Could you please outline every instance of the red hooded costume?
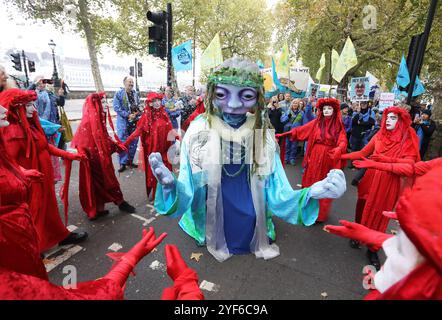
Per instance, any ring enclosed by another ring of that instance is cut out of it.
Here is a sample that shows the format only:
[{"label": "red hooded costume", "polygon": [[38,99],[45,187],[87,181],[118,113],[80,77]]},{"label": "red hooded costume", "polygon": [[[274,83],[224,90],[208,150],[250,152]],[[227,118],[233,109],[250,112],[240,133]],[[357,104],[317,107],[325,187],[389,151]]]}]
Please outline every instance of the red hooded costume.
[{"label": "red hooded costume", "polygon": [[[112,202],[118,205],[124,202],[123,195],[121,191],[119,182],[116,177],[112,159],[113,153],[122,151],[122,145],[118,138],[116,143],[108,134],[106,123],[106,115],[102,105],[102,100],[105,96],[105,93],[94,93],[87,96],[83,109],[83,114],[81,122],[72,140],[71,145],[79,151],[87,156],[88,161],[81,161],[80,166],[79,191],[80,201],[83,209],[90,219],[95,218],[99,212],[102,212],[106,203]],[[66,190],[68,186],[66,186],[62,189]],[[110,124],[112,124],[109,113]],[[65,197],[68,192],[64,192]]]},{"label": "red hooded costume", "polygon": [[[405,191],[398,201],[395,217],[408,238],[417,250],[424,260],[401,279],[394,283],[381,294],[377,289],[373,291],[364,298],[368,300],[380,299],[387,300],[400,300],[421,299],[442,300],[442,199],[440,195],[442,188],[442,165],[441,158],[430,161],[417,163],[415,167],[419,167],[415,173],[416,180],[413,187]],[[344,226],[326,226],[326,231],[361,242],[376,250],[380,248],[386,240],[394,236],[369,229],[359,224],[346,221],[339,221]],[[426,206],[422,206],[422,199],[427,199]],[[395,259],[394,256],[387,259]],[[401,251],[406,251],[403,247]]]},{"label": "red hooded costume", "polygon": [[0,104],[11,109],[8,115],[9,126],[4,129],[3,134],[4,140],[7,146],[7,151],[11,159],[14,159],[18,165],[28,170],[33,169],[43,173],[42,183],[33,183],[32,187],[30,203],[30,210],[38,236],[39,248],[40,252],[47,250],[56,245],[70,235],[70,233],[65,226],[60,218],[55,191],[53,167],[51,160],[51,155],[61,157],[70,160],[74,160],[76,155],[67,152],[56,148],[48,143],[36,112],[34,112],[33,117],[28,120],[26,116],[26,104],[35,100],[36,96],[35,91],[24,91],[17,89],[10,89],[2,93],[0,97]]},{"label": "red hooded costume", "polygon": [[[166,234],[156,238],[152,227],[149,232],[143,231],[143,238],[128,253],[108,254],[116,263],[104,277],[93,281],[78,283],[76,289],[69,289],[52,284],[48,281],[22,273],[15,269],[7,269],[0,265],[0,300],[120,300],[124,298],[124,290],[127,279],[141,259],[148,254],[163,240]],[[182,258],[178,249],[172,245],[166,245],[167,272],[174,282],[174,286],[165,289],[162,296],[162,300],[201,300],[205,298],[198,286],[198,277],[195,271],[189,268]]]},{"label": "red hooded costume", "polygon": [[172,166],[168,160],[167,153],[172,143],[168,138],[173,129],[172,123],[162,105],[158,110],[151,106],[151,103],[156,99],[162,100],[162,95],[157,93],[150,93],[147,98],[143,114],[138,123],[136,129],[126,140],[125,145],[128,146],[132,141],[140,136],[143,149],[143,167],[145,170],[146,188],[147,198],[153,189],[153,195],[155,195],[157,180],[151,170],[148,159],[150,154],[154,152],[160,153],[163,159],[163,163],[167,166],[169,170],[172,170]]},{"label": "red hooded costume", "polygon": [[[382,294],[377,291],[372,292],[365,299],[392,299],[396,300],[411,299],[442,299],[442,199],[440,196],[442,189],[442,167],[440,163],[434,163],[434,167],[421,177],[418,177],[415,184],[411,190],[407,190],[399,200],[396,211],[401,228],[405,232],[407,236],[425,259],[425,261],[400,281],[395,284]],[[427,199],[426,206],[422,207],[422,199]]]},{"label": "red hooded costume", "polygon": [[[396,159],[412,164],[420,159],[419,155],[418,138],[413,128],[410,127],[411,121],[410,115],[405,109],[397,107],[390,107],[384,110],[382,122],[380,130],[361,151],[356,152],[345,155],[341,158],[352,160],[361,159],[369,156],[382,157],[393,160]],[[411,186],[410,182],[406,178],[402,178],[393,172],[378,170],[369,168],[358,186],[358,201],[356,209],[356,216],[355,221],[364,225],[371,229],[376,230],[381,232],[385,232],[388,225],[389,219],[381,213],[384,211],[393,211],[396,203],[404,187]],[[398,121],[395,126],[394,130],[387,130],[386,125],[386,121],[388,113],[393,113],[398,115]]]},{"label": "red hooded costume", "polygon": [[5,268],[15,270],[21,273],[43,279],[47,279],[46,271],[41,259],[40,254],[37,235],[28,206],[30,184],[28,180],[17,165],[11,160],[6,151],[6,147],[3,140],[4,128],[0,130],[0,258],[0,268]]},{"label": "red hooded costume", "polygon": [[[297,127],[286,133],[278,136],[281,137],[287,135],[293,140],[308,141],[307,150],[303,163],[304,171],[302,182],[302,188],[309,187],[315,183],[324,179],[331,169],[342,169],[345,163],[340,160],[340,156],[346,152],[347,148],[347,139],[340,112],[340,104],[339,100],[330,98],[319,99],[317,104],[318,112],[318,117],[305,125]],[[332,199],[321,199],[319,213],[317,221],[321,222],[327,220],[332,203]],[[333,113],[331,117],[324,117],[323,112],[324,105],[333,107]]]}]

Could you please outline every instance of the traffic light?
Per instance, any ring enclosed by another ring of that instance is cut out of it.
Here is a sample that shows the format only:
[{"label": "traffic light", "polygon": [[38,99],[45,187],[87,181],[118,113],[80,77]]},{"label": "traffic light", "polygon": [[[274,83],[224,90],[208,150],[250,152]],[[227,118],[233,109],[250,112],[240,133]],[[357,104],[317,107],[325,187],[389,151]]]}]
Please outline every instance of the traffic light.
[{"label": "traffic light", "polygon": [[28,68],[30,73],[32,73],[36,71],[35,66],[35,62],[30,60],[28,60]]},{"label": "traffic light", "polygon": [[12,60],[11,60],[14,64],[13,68],[16,70],[21,72],[23,70],[22,67],[21,57],[20,53],[16,53],[14,54],[10,54],[10,55],[12,58]]},{"label": "traffic light", "polygon": [[163,59],[167,58],[167,14],[165,11],[157,12],[147,11],[147,19],[152,22],[153,22],[153,26],[150,26],[148,31],[149,39],[149,53],[156,57]]},{"label": "traffic light", "polygon": [[130,69],[130,76],[134,77],[135,75],[135,73],[134,66],[131,66]]},{"label": "traffic light", "polygon": [[143,72],[142,67],[143,67],[141,62],[139,62],[138,61],[137,66],[138,77],[143,77]]}]

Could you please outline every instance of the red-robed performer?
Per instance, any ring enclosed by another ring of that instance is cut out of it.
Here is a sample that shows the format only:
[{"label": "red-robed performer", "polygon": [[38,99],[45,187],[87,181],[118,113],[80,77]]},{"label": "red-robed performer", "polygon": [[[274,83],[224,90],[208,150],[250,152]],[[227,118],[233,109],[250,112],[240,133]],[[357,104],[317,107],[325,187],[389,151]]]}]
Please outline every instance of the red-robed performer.
[{"label": "red-robed performer", "polygon": [[35,91],[24,91],[17,89],[10,89],[0,93],[0,104],[10,109],[8,115],[9,126],[4,129],[3,135],[9,157],[22,167],[29,170],[37,170],[43,174],[41,183],[32,183],[30,210],[37,233],[40,252],[43,252],[58,244],[63,245],[81,242],[87,238],[87,232],[70,232],[63,223],[60,216],[55,192],[54,177],[51,155],[61,157],[70,161],[83,159],[82,155],[70,153],[59,149],[48,143],[33,104],[37,97]]},{"label": "red-robed performer", "polygon": [[[347,139],[340,112],[340,104],[339,100],[332,98],[325,99],[319,99],[317,103],[318,113],[318,117],[312,121],[302,126],[294,128],[286,133],[275,135],[278,139],[282,137],[289,136],[291,140],[308,141],[307,153],[304,157],[303,165],[304,171],[302,179],[302,188],[309,187],[315,183],[324,179],[331,169],[342,169],[346,164],[340,160],[341,155],[345,153],[347,149]],[[320,207],[319,214],[317,222],[322,222],[327,220],[332,203],[332,199],[319,199]]]},{"label": "red-robed performer", "polygon": [[[83,209],[91,221],[110,212],[104,208],[106,203],[112,202],[119,206],[119,210],[130,213],[135,213],[135,208],[125,201],[116,175],[112,160],[112,154],[116,152],[122,152],[127,150],[118,138],[115,142],[108,134],[106,122],[106,114],[103,108],[102,99],[105,99],[105,93],[91,93],[86,99],[83,109],[83,114],[81,122],[72,140],[71,145],[81,153],[86,155],[88,161],[81,161],[80,166],[79,191],[80,201]],[[108,114],[110,124],[112,125],[110,115]]]},{"label": "red-robed performer", "polygon": [[[358,241],[370,247],[374,251],[384,248],[387,258],[380,271],[370,276],[368,283],[372,286],[373,291],[364,298],[368,300],[378,299],[395,300],[415,300],[419,299],[442,300],[442,199],[439,195],[442,191],[442,164],[441,159],[417,163],[415,174],[417,178],[412,188],[406,190],[400,198],[397,205],[395,214],[388,213],[386,216],[397,218],[401,228],[396,236],[384,233],[370,229],[360,224],[342,220],[342,226],[332,226],[328,225],[324,227],[325,231]],[[422,199],[426,199],[425,206],[422,206]]]},{"label": "red-robed performer", "polygon": [[[0,264],[0,300],[119,300],[124,299],[124,293],[126,281],[138,263],[157,246],[166,236],[165,232],[157,238],[152,227],[149,231],[143,230],[143,237],[130,251],[114,258],[117,262],[105,276],[93,281],[79,283],[73,288],[66,288],[52,284],[44,278],[33,276],[16,269],[6,268]],[[166,245],[167,272],[174,282],[173,287],[167,288],[163,291],[162,299],[173,300],[201,300],[205,298],[198,286],[198,277],[195,271],[189,268],[182,258],[177,248],[172,245]],[[0,255],[0,262],[6,257]],[[0,224],[4,217],[0,216]]]},{"label": "red-robed performer", "polygon": [[172,143],[169,138],[169,136],[172,132],[173,128],[172,124],[161,102],[162,100],[162,95],[158,93],[150,93],[147,98],[143,114],[139,121],[138,121],[136,130],[129,136],[124,144],[127,148],[132,141],[140,136],[143,149],[143,167],[145,171],[146,189],[148,199],[153,199],[155,193],[157,181],[151,170],[149,163],[149,155],[154,152],[157,152],[161,154],[163,161],[170,170],[172,170],[172,166],[168,158],[167,153]]},{"label": "red-robed performer", "polygon": [[[397,162],[412,164],[420,160],[419,154],[418,139],[414,130],[410,127],[411,121],[410,116],[406,110],[398,107],[389,107],[383,111],[383,117],[380,130],[361,151],[343,155],[340,159],[355,160],[361,160],[369,156],[375,159],[382,159],[387,160],[392,163]],[[392,211],[401,193],[407,185],[410,186],[410,182],[403,178],[399,175],[391,171],[386,171],[369,168],[358,186],[358,199],[356,207],[355,221],[371,229],[382,232],[386,231],[389,221],[387,217],[382,214],[383,211]],[[367,252],[367,256],[371,264],[379,270],[380,264],[379,259],[376,252],[369,249]],[[354,248],[359,247],[357,242],[351,241],[350,245]],[[355,166],[361,163],[355,162]]]},{"label": "red-robed performer", "polygon": [[34,170],[25,170],[19,167],[8,155],[3,138],[4,128],[8,126],[7,115],[7,109],[0,105],[0,268],[15,270],[21,273],[47,280],[47,276],[45,268],[41,260],[37,235],[29,208],[28,204],[30,196],[30,187],[31,179],[37,180],[41,178],[41,174]]}]

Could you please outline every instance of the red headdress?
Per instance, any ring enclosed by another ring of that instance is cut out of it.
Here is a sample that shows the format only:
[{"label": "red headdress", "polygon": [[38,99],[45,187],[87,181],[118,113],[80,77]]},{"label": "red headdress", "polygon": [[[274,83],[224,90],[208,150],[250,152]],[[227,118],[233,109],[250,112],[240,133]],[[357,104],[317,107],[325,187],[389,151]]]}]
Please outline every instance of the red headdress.
[{"label": "red headdress", "polygon": [[37,99],[37,95],[35,91],[27,91],[19,89],[13,88],[4,91],[0,93],[0,104],[9,110],[8,115],[8,119],[11,123],[15,123],[19,122],[24,129],[26,133],[27,137],[27,144],[26,157],[30,158],[30,154],[32,139],[31,132],[29,123],[26,116],[26,105],[31,102],[35,101]]},{"label": "red headdress", "polygon": [[[419,251],[439,272],[442,276],[442,198],[440,194],[442,190],[442,167],[436,167],[424,175],[417,178],[412,189],[406,191],[399,201],[396,210],[401,227]],[[422,202],[423,198],[427,200],[424,207]]]},{"label": "red headdress", "polygon": [[[340,101],[336,99],[332,98],[322,98],[318,100],[317,105],[316,105],[319,111],[318,118],[317,117],[318,124],[321,130],[321,141],[332,141],[334,144],[337,140],[341,131],[345,130],[343,125],[341,116],[340,111]],[[329,118],[324,117],[323,112],[324,106],[331,106],[333,109],[333,115]]]},{"label": "red headdress", "polygon": [[[83,107],[83,113],[81,122],[72,140],[72,147],[84,150],[98,151],[93,153],[99,156],[102,162],[109,162],[109,153],[112,148],[111,144],[111,140],[107,131],[106,120],[106,114],[103,108],[102,100],[105,96],[105,92],[95,93],[88,95]],[[113,129],[112,121],[110,118],[110,124]]]},{"label": "red headdress", "polygon": [[167,122],[169,118],[163,106],[157,109],[150,105],[155,99],[162,100],[164,95],[154,92],[152,92],[147,95],[144,111],[144,116],[140,119],[139,126],[142,126],[144,132],[151,133],[151,129],[154,122],[158,121],[159,118]]},{"label": "red headdress", "polygon": [[[405,156],[408,152],[410,148],[413,154],[417,153],[418,157],[415,161],[420,161],[419,152],[419,145],[418,138],[414,130],[411,126],[411,117],[407,110],[403,108],[394,106],[386,108],[383,112],[383,116],[380,130],[377,135],[377,139],[381,140],[383,144],[380,145],[381,149],[377,148],[377,152],[386,153],[391,150],[389,156],[396,157]],[[387,115],[392,112],[398,116],[398,122],[393,130],[387,130],[386,125]]]}]

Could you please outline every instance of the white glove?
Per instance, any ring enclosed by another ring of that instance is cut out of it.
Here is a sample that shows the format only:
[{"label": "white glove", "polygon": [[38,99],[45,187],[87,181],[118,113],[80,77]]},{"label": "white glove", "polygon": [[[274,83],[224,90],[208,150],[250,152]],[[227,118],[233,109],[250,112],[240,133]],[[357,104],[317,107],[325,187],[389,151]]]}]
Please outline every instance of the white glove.
[{"label": "white glove", "polygon": [[175,180],[171,172],[164,164],[160,153],[151,153],[149,156],[149,163],[151,167],[152,172],[158,181],[163,187],[165,190],[170,191],[174,189],[176,185]]},{"label": "white glove", "polygon": [[339,198],[343,195],[346,190],[346,181],[345,176],[342,170],[337,169],[333,169],[328,173],[326,178],[321,181],[314,183],[310,188],[310,197],[317,199],[335,199]]}]

